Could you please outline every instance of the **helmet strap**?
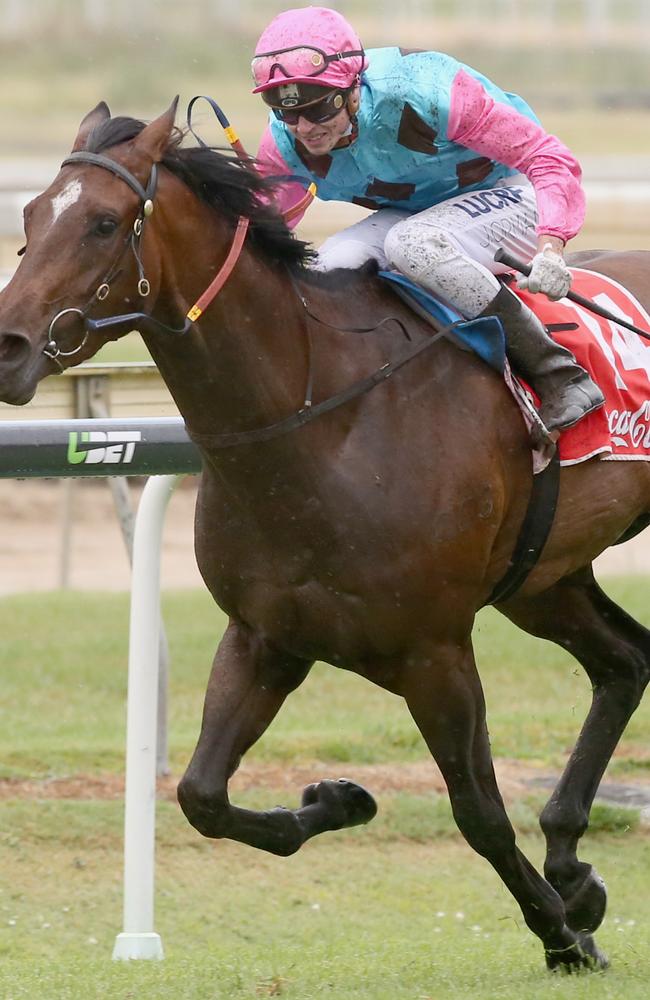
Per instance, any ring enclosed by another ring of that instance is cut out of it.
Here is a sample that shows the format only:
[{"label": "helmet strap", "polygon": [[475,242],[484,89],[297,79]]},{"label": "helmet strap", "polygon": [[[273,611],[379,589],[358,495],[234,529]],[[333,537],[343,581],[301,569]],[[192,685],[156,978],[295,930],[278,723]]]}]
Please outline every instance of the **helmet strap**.
[{"label": "helmet strap", "polygon": [[360,103],[360,89],[358,81],[349,89],[346,105],[351,122],[356,123],[356,118]]}]

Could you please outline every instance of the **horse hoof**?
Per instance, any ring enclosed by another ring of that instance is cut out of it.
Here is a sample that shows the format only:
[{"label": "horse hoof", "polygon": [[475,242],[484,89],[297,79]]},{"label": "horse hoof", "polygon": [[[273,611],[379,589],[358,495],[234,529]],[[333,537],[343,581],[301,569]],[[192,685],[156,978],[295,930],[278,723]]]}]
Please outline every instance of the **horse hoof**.
[{"label": "horse hoof", "polygon": [[550,971],[568,974],[603,971],[609,967],[609,962],[605,954],[598,948],[590,934],[581,933],[576,935],[576,941],[569,947],[556,950],[550,950],[545,953],[547,967]]},{"label": "horse hoof", "polygon": [[377,806],[373,796],[360,785],[343,778],[336,780],[324,780],[307,786],[303,792],[302,807],[318,804],[326,811],[328,828],[332,830],[345,828],[367,823],[376,816]]},{"label": "horse hoof", "polygon": [[603,951],[598,947],[590,934],[582,934],[578,933],[578,939],[580,946],[585,954],[585,967],[592,971],[603,971],[609,967],[609,960]]},{"label": "horse hoof", "polygon": [[570,898],[565,900],[566,921],[568,926],[577,933],[585,932],[592,933],[600,926],[605,915],[607,900],[607,894],[604,882],[592,866],[580,887]]}]

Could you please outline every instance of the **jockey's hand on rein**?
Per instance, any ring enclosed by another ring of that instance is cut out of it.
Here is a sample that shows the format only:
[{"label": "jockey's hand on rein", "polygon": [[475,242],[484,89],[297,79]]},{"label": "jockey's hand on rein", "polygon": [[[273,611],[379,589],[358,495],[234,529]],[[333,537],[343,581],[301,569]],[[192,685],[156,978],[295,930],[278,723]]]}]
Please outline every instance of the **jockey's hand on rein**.
[{"label": "jockey's hand on rein", "polygon": [[563,298],[568,293],[571,283],[571,274],[562,255],[554,250],[548,243],[542,251],[536,254],[531,261],[531,269],[529,275],[518,278],[517,283],[518,287],[533,293],[543,292],[553,301]]}]

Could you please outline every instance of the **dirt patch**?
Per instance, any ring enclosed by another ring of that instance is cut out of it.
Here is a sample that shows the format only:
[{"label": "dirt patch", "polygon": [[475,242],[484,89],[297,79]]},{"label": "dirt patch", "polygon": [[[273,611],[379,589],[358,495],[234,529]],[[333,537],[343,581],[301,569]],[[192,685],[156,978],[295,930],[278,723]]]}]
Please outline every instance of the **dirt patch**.
[{"label": "dirt patch", "polygon": [[[69,589],[128,591],[131,585],[130,565],[108,480],[0,480],[0,594],[56,590],[63,582]],[[197,477],[185,477],[172,495],[165,519],[161,557],[161,583],[165,588],[190,588],[203,586],[195,561],[193,546],[193,522]],[[136,479],[129,486],[132,507],[136,512],[144,482]]]},{"label": "dirt patch", "polygon": [[[293,799],[309,783],[327,778],[347,777],[365,786],[374,793],[391,792],[405,792],[413,794],[442,793],[445,787],[441,774],[431,761],[394,765],[342,765],[319,763],[302,766],[287,766],[263,764],[244,764],[231,781],[230,790],[235,795],[237,791],[266,788],[290,793]],[[122,776],[110,775],[99,776],[81,774],[68,777],[34,780],[0,779],[0,799],[121,799],[124,795],[124,780]],[[524,772],[517,763],[509,762],[499,767],[502,791],[510,797],[514,797],[525,788]],[[158,797],[167,800],[175,800],[178,777],[170,775],[157,780]]]},{"label": "dirt patch", "polygon": [[[270,764],[244,763],[230,782],[231,792],[266,788],[290,793],[293,798],[309,783],[327,778],[348,777],[378,793],[399,791],[420,794],[445,791],[444,781],[432,761],[395,765],[342,765],[319,763],[301,766],[286,766]],[[27,799],[121,799],[124,794],[124,777],[113,775],[101,776],[81,774],[67,777],[29,780],[7,779],[0,780],[0,799],[22,798]],[[171,775],[157,779],[158,798],[175,800],[177,783],[181,775]]]},{"label": "dirt patch", "polygon": [[[301,766],[289,766],[245,762],[231,781],[230,790],[235,798],[237,792],[252,789],[267,789],[287,794],[287,804],[295,803],[303,788],[310,783],[327,778],[347,777],[365,787],[375,795],[398,792],[419,795],[446,792],[446,787],[441,774],[433,761],[383,765],[344,765],[317,763]],[[82,800],[119,800],[124,798],[124,780],[122,776],[77,774],[69,777],[34,780],[0,779],[0,800],[15,799],[42,800],[59,799]],[[506,803],[512,803],[534,791],[543,792],[554,785],[558,776],[526,762],[505,759],[494,762],[500,789]],[[624,804],[646,806],[650,800],[650,781],[640,780],[623,786],[610,782],[603,786],[603,799]],[[181,775],[171,775],[158,779],[157,788],[159,800],[176,801],[176,784]]]}]

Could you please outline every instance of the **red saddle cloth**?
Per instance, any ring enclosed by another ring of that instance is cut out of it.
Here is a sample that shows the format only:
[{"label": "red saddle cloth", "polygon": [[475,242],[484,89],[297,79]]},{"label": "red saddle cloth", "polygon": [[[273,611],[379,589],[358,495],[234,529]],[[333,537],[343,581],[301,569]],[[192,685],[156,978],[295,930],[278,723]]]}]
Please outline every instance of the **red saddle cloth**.
[{"label": "red saddle cloth", "polygon": [[[615,323],[600,317],[568,299],[553,303],[543,295],[532,295],[513,286],[520,298],[535,311],[545,325],[578,323],[577,329],[551,331],[553,338],[573,352],[579,363],[589,371],[606,396],[605,405],[562,434],[558,442],[561,465],[575,464],[597,456],[606,460],[635,460],[650,461],[650,341]],[[611,312],[650,333],[650,316],[635,298],[617,282],[600,274],[572,267],[572,290],[594,301]]]}]

